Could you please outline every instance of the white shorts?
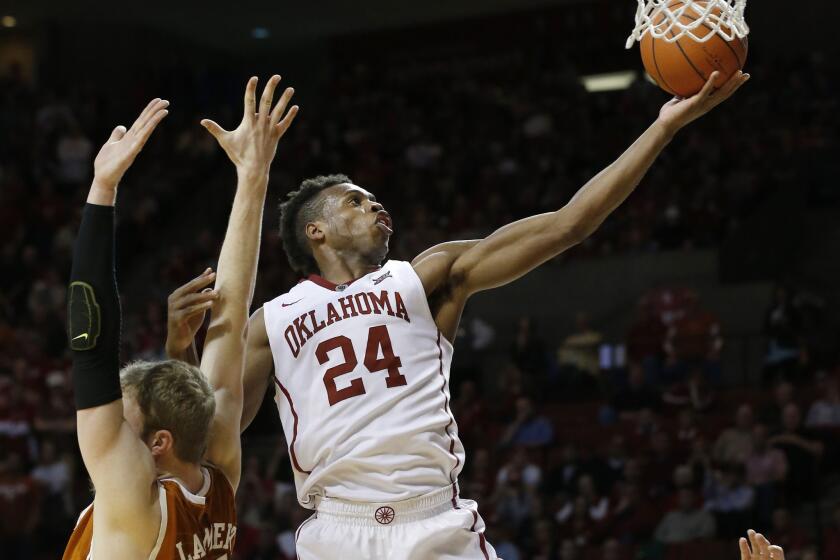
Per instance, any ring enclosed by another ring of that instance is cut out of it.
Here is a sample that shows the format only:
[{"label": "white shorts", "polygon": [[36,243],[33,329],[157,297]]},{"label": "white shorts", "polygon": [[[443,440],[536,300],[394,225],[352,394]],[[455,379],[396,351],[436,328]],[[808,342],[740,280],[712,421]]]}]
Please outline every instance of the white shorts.
[{"label": "white shorts", "polygon": [[301,524],[296,534],[296,548],[298,560],[411,560],[458,559],[497,560],[496,552],[484,537],[484,522],[478,514],[476,501],[459,499],[454,485],[419,497],[394,503],[361,503],[329,498],[322,499],[317,505],[315,514]]}]

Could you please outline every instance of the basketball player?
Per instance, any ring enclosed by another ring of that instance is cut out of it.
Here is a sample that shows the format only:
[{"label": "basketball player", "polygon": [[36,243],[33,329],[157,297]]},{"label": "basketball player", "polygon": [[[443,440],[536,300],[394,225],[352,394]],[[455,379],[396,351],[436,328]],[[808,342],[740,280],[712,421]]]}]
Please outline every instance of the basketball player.
[{"label": "basketball player", "polygon": [[281,206],[281,233],[289,263],[304,279],[288,292],[263,305],[251,319],[246,362],[243,431],[253,419],[271,378],[276,385],[276,400],[288,446],[300,504],[317,512],[297,530],[297,550],[300,559],[366,559],[497,558],[483,534],[484,525],[473,501],[459,498],[457,477],[464,464],[464,451],[449,406],[449,372],[455,335],[463,308],[470,295],[511,282],[591,235],[606,218],[633,191],[656,158],[678,131],[731,96],[750,76],[739,72],[716,91],[713,74],[700,93],[688,99],[675,98],[663,106],[657,119],[626,152],[584,186],[563,209],[511,223],[482,240],[449,242],[433,247],[409,262],[385,261],[393,226],[390,216],[372,194],[342,174],[307,179]]},{"label": "basketball player", "polygon": [[255,108],[256,77],[247,82],[244,119],[234,132],[226,132],[210,121],[204,121],[237,168],[238,182],[226,235],[220,254],[216,290],[204,306],[214,306],[200,369],[179,361],[136,362],[118,370],[121,318],[114,266],[114,209],[118,184],[157,125],[167,114],[168,101],[153,99],[130,129],[118,126],[96,157],[94,178],[84,210],[73,258],[68,309],[70,345],[72,349],[79,447],[96,491],[93,503],[82,513],[64,554],[64,559],[229,559],[236,537],[235,491],[240,479],[241,457],[239,422],[242,411],[242,375],[249,309],[257,267],[261,219],[266,192],[268,173],[278,142],[298,111],[295,106],[282,118],[293,91],[288,88],[272,111],[273,95],[280,78],[275,75],[264,90],[258,114]]}]

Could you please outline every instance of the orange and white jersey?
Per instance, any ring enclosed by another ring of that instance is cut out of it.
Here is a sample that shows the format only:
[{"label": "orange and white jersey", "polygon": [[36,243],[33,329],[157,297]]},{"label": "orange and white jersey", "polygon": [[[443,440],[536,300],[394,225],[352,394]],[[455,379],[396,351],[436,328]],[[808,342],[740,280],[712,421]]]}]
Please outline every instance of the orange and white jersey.
[{"label": "orange and white jersey", "polygon": [[[227,560],[231,557],[236,535],[236,516],[234,492],[225,475],[215,467],[207,465],[201,468],[204,475],[204,485],[197,494],[191,493],[174,478],[162,478],[158,480],[161,522],[158,536],[148,560]],[[63,556],[63,560],[92,560],[91,549],[93,534],[93,503],[81,513]]]},{"label": "orange and white jersey", "polygon": [[299,503],[314,509],[320,496],[363,502],[392,502],[416,497],[451,485],[453,489],[464,462],[464,452],[449,405],[450,397],[448,384],[453,348],[437,329],[421,282],[409,262],[388,261],[382,268],[346,285],[335,285],[318,276],[310,276],[287,293],[264,305],[264,319],[275,365],[276,399],[294,470]]}]

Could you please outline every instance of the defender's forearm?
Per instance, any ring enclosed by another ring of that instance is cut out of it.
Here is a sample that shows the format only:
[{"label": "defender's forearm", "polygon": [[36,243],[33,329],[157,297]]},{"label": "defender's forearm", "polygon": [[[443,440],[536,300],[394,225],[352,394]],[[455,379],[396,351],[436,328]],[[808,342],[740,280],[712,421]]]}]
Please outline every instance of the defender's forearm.
[{"label": "defender's forearm", "polygon": [[[244,353],[244,344],[248,321],[248,313],[254,292],[267,180],[267,176],[255,176],[241,173],[218,263],[216,289],[220,294],[220,298],[213,312],[207,334],[208,341],[221,336],[224,346],[231,344],[243,345],[239,354]],[[212,368],[206,372],[212,386],[217,389],[224,385],[236,386],[237,392],[241,392],[242,380],[221,374],[225,368]]]}]

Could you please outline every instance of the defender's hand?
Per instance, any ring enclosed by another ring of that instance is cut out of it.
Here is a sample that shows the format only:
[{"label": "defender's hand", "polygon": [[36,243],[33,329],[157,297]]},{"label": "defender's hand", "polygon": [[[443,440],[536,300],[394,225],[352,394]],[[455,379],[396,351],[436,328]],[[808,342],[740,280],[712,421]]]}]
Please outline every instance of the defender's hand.
[{"label": "defender's hand", "polygon": [[226,131],[213,121],[205,118],[200,122],[215,138],[237,168],[237,172],[256,176],[267,175],[271,163],[275,155],[278,142],[292,123],[298,111],[298,106],[292,106],[287,113],[286,108],[294,93],[293,88],[286,88],[276,105],[272,108],[274,92],[281,79],[279,75],[273,75],[264,89],[258,108],[256,107],[255,94],[258,79],[254,76],[248,81],[245,93],[243,119],[234,131]]},{"label": "defender's hand", "polygon": [[771,546],[768,540],[761,534],[757,533],[752,530],[748,531],[749,542],[743,537],[739,539],[739,544],[741,556],[741,560],[784,560],[784,552],[781,547],[774,545]]},{"label": "defender's hand", "polygon": [[219,293],[206,286],[215,281],[216,275],[209,267],[198,277],[173,291],[168,299],[167,320],[167,335],[166,346],[167,354],[174,355],[184,351],[191,345],[197,332],[203,323],[206,313],[218,299]]},{"label": "defender's hand", "polygon": [[106,190],[115,190],[124,173],[130,167],[152,133],[160,122],[169,113],[166,109],[170,103],[166,100],[156,98],[151,101],[128,130],[122,125],[116,127],[97,155],[94,162],[94,175],[93,187]]},{"label": "defender's hand", "polygon": [[715,89],[714,82],[719,72],[715,71],[711,75],[701,91],[695,95],[687,99],[676,97],[667,103],[661,108],[658,121],[664,125],[672,134],[708,112],[727,99],[745,83],[749,80],[750,76],[738,70],[721,88]]}]

